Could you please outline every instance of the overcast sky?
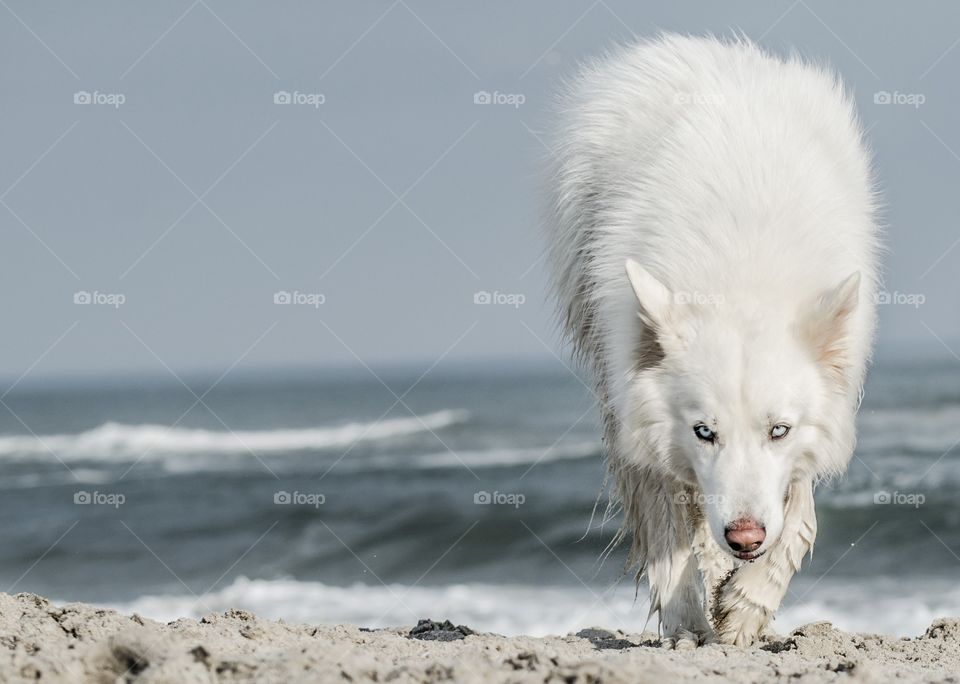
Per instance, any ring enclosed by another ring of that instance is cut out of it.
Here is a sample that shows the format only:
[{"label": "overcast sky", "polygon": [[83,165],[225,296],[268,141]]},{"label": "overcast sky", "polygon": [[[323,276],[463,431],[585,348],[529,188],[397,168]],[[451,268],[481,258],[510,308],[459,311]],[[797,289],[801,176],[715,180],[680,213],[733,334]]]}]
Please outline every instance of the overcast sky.
[{"label": "overcast sky", "polygon": [[[552,363],[561,351],[546,294],[537,219],[539,208],[538,172],[550,93],[577,62],[613,43],[666,30],[728,34],[737,29],[775,51],[794,50],[835,64],[854,91],[870,135],[888,208],[887,290],[907,295],[881,308],[880,344],[884,355],[960,351],[960,211],[960,94],[960,4],[937,2],[639,2],[635,0],[586,2],[257,2],[215,0],[154,3],[3,0],[0,7],[0,210],[3,331],[0,375],[6,378],[207,371],[295,366],[418,364],[537,359]],[[514,296],[486,305],[473,303],[480,290]],[[474,102],[482,91],[496,94],[489,105]]]}]

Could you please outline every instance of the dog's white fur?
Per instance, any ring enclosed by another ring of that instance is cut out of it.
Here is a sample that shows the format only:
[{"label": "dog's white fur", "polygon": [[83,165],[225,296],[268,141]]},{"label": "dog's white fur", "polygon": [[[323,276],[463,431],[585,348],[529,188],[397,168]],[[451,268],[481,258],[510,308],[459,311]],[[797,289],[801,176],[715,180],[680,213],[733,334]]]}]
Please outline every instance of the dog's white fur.
[{"label": "dog's white fur", "polygon": [[[749,645],[763,630],[816,536],[813,485],[845,470],[855,444],[854,420],[874,334],[879,242],[870,161],[852,102],[835,73],[801,59],[772,57],[749,41],[663,35],[585,65],[561,98],[559,129],[552,150],[550,245],[553,281],[566,331],[579,355],[594,371],[604,422],[604,439],[625,523],[620,535],[632,538],[631,558],[648,581],[666,645],[687,646],[712,640]],[[727,524],[748,517],[766,526],[760,557],[748,562],[735,559],[723,536]],[[697,438],[693,426],[703,423],[716,434],[713,443]],[[772,439],[769,431],[778,423],[790,426],[785,438]]]}]

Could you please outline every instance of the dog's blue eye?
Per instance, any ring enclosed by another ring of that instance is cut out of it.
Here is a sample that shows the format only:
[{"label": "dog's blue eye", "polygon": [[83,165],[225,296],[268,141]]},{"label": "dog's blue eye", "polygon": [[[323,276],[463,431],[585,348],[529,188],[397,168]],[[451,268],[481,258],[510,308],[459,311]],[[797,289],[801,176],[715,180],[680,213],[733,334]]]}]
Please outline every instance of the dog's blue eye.
[{"label": "dog's blue eye", "polygon": [[710,428],[703,424],[694,425],[694,431],[697,437],[701,440],[711,442],[715,441],[715,433]]},{"label": "dog's blue eye", "polygon": [[770,434],[771,439],[777,440],[785,437],[790,430],[790,426],[783,424],[777,424],[771,429]]}]

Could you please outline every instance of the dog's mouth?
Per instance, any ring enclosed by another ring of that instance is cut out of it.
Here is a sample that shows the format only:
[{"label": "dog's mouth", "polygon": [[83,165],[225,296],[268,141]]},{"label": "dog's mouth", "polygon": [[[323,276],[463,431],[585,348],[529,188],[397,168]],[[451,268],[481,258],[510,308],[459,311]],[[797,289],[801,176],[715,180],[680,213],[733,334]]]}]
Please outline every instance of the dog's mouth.
[{"label": "dog's mouth", "polygon": [[740,560],[747,561],[751,561],[755,560],[764,554],[767,550],[760,550],[762,551],[744,552],[733,552],[734,557]]}]

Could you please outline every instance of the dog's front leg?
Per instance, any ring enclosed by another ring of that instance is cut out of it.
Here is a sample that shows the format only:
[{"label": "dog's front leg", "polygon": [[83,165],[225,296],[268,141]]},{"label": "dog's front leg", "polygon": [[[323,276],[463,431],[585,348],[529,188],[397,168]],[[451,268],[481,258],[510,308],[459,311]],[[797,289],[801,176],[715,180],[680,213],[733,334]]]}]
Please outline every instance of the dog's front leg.
[{"label": "dog's front leg", "polygon": [[662,644],[668,648],[690,648],[716,640],[705,612],[701,578],[696,559],[691,547],[685,549],[673,548],[647,563],[647,575],[651,591],[651,607],[658,609],[662,632]]},{"label": "dog's front leg", "polygon": [[690,494],[682,486],[651,470],[630,473],[628,486],[624,499],[627,517],[633,531],[633,555],[650,584],[651,612],[658,611],[663,645],[670,648],[689,648],[714,640],[714,634],[704,609],[704,596],[701,576],[693,549],[689,511]]},{"label": "dog's front leg", "polygon": [[817,529],[812,484],[808,481],[795,481],[789,488],[783,529],[780,537],[763,556],[738,568],[718,590],[713,607],[713,621],[720,642],[744,646],[754,643],[781,603],[793,574],[799,570],[803,558],[813,546]]}]

